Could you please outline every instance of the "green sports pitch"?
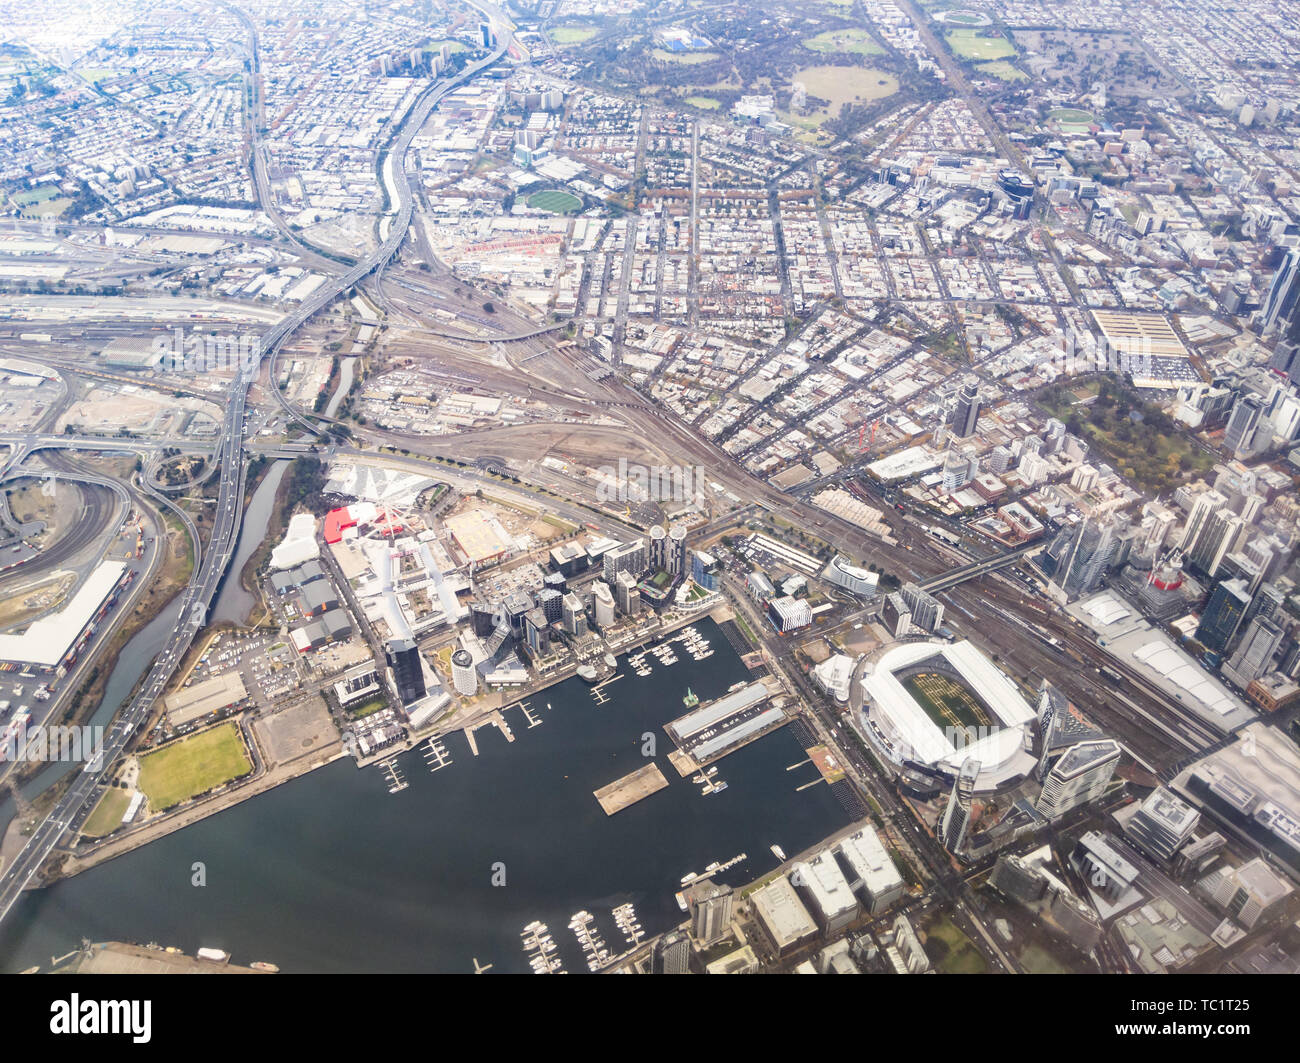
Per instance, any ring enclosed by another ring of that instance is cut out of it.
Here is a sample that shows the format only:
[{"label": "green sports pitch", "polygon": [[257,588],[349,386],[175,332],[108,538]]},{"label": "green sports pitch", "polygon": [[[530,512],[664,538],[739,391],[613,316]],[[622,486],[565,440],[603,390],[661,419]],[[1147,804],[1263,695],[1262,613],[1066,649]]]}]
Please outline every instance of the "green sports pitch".
[{"label": "green sports pitch", "polygon": [[530,195],[527,199],[527,204],[530,208],[543,210],[555,214],[571,214],[579,212],[582,208],[582,200],[571,193],[553,189],[548,189]]}]

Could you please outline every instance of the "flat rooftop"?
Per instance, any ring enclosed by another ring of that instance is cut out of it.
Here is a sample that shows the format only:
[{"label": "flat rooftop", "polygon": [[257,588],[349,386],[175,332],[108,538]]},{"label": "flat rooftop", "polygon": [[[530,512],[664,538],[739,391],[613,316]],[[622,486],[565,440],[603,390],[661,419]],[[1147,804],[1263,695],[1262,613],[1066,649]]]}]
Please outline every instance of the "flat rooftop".
[{"label": "flat rooftop", "polygon": [[668,782],[656,764],[652,762],[631,773],[592,792],[607,815],[612,815],[666,787]]}]

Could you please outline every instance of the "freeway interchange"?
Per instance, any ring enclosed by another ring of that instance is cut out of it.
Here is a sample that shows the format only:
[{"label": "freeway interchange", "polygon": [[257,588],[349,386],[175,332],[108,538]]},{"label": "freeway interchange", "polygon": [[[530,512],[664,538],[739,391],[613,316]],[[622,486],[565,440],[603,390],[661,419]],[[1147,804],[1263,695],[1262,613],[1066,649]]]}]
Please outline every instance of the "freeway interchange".
[{"label": "freeway interchange", "polygon": [[[243,459],[246,404],[249,390],[261,366],[241,366],[231,386],[213,459],[221,471],[214,523],[206,551],[181,597],[178,625],[154,661],[142,685],[108,728],[102,750],[73,781],[0,878],[0,920],[5,917],[69,828],[78,825],[90,811],[98,787],[99,773],[120,755],[145,721],[205,619],[236,547],[242,516],[246,466]],[[403,160],[412,139],[435,105],[450,91],[499,60],[513,39],[507,31],[491,55],[469,66],[455,78],[432,87],[410,108],[392,147],[394,181],[398,202],[386,239],[372,254],[322,287],[262,338],[262,353],[269,356],[267,372],[273,380],[276,356],[282,343],[314,315],[392,257],[405,238],[411,222],[413,203]],[[317,435],[321,430],[271,387],[289,419]]]}]

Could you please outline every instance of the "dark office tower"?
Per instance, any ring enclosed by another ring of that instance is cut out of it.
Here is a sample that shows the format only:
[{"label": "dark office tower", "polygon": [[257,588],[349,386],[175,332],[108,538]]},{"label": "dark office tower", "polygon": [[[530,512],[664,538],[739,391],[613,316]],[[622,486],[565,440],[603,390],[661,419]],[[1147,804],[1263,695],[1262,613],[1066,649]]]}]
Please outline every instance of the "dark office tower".
[{"label": "dark office tower", "polygon": [[680,931],[671,931],[661,937],[654,947],[652,955],[652,972],[658,974],[690,974],[690,942],[688,936]]},{"label": "dark office tower", "polygon": [[393,639],[386,646],[386,655],[389,665],[392,670],[399,698],[404,707],[425,697],[426,690],[418,648],[412,639]]},{"label": "dark office tower", "polygon": [[656,524],[649,529],[649,567],[652,572],[668,571],[668,543],[667,532],[662,525]]},{"label": "dark office tower", "polygon": [[1250,604],[1250,597],[1243,580],[1228,580],[1219,583],[1211,595],[1196,631],[1196,639],[1208,649],[1221,655],[1226,654]]},{"label": "dark office tower", "polygon": [[1292,382],[1300,382],[1300,344],[1286,341],[1278,343],[1268,364],[1269,368],[1278,374],[1286,377]]},{"label": "dark office tower", "polygon": [[685,523],[678,522],[671,525],[668,535],[668,572],[674,576],[684,575],[689,572],[686,543],[687,529]]},{"label": "dark office tower", "polygon": [[952,422],[953,433],[960,438],[967,438],[975,433],[981,407],[979,399],[977,386],[968,384],[962,387],[960,391]]},{"label": "dark office tower", "polygon": [[1290,249],[1276,271],[1262,310],[1260,320],[1263,331],[1267,332],[1275,327],[1285,331],[1296,319],[1296,309],[1300,299],[1300,249]]},{"label": "dark office tower", "polygon": [[1260,423],[1262,412],[1262,404],[1259,398],[1253,395],[1243,395],[1237,399],[1232,410],[1224,436],[1224,447],[1235,454],[1250,449]]}]

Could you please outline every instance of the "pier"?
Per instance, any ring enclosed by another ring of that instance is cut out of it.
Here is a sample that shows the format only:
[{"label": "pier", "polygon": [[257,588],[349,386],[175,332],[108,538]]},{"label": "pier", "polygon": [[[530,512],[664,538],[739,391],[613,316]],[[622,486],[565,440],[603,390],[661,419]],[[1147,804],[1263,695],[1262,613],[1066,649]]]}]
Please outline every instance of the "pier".
[{"label": "pier", "polygon": [[452,759],[444,744],[438,739],[432,738],[425,744],[423,755],[430,772],[436,772],[452,763]]},{"label": "pier", "polygon": [[652,762],[639,769],[593,792],[598,802],[607,814],[612,816],[616,813],[667,786],[668,782],[656,764]]}]

